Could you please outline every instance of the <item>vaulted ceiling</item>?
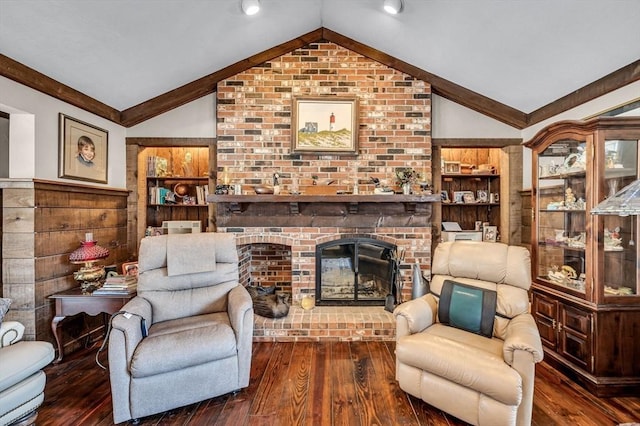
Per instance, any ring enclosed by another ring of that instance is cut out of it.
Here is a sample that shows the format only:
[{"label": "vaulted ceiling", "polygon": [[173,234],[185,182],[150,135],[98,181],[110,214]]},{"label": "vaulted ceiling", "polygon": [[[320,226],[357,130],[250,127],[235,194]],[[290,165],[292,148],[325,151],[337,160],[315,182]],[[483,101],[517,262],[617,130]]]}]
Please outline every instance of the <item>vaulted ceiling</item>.
[{"label": "vaulted ceiling", "polygon": [[316,40],[327,39],[432,83],[434,92],[520,129],[640,78],[640,0],[404,0],[404,11],[395,17],[382,12],[382,0],[261,0],[262,10],[255,16],[244,16],[238,0],[0,0],[0,74],[127,126],[132,125],[214,91],[217,80]]}]

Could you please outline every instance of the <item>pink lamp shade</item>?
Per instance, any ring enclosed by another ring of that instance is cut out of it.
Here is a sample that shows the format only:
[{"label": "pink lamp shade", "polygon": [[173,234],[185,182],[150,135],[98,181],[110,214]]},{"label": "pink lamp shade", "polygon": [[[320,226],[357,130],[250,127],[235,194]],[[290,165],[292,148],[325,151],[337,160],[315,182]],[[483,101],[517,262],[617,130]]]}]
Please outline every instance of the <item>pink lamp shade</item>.
[{"label": "pink lamp shade", "polygon": [[80,247],[70,254],[69,260],[73,263],[82,263],[89,262],[105,258],[109,256],[109,250],[98,245],[96,241],[82,241]]},{"label": "pink lamp shade", "polygon": [[80,283],[83,292],[89,292],[94,290],[99,284],[98,282],[105,276],[104,266],[94,265],[94,261],[105,258],[109,256],[109,250],[97,245],[96,241],[87,240],[89,241],[82,241],[80,247],[71,253],[69,259],[71,263],[78,264],[84,264],[78,271],[74,272],[74,279]]}]

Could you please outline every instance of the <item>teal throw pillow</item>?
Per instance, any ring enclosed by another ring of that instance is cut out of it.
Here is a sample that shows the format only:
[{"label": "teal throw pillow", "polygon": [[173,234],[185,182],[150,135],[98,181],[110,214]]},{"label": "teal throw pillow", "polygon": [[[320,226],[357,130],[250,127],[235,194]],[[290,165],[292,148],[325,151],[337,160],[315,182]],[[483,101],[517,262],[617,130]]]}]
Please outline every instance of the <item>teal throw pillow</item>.
[{"label": "teal throw pillow", "polygon": [[487,337],[492,337],[496,308],[497,293],[493,290],[489,290],[460,283],[450,280],[445,280],[441,291],[438,309],[438,315],[441,323]]}]

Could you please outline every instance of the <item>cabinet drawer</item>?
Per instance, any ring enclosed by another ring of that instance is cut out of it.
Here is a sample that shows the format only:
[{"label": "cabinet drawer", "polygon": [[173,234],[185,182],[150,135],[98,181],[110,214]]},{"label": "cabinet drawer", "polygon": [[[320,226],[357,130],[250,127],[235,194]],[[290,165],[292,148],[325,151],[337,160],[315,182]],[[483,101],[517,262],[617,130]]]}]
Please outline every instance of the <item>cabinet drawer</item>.
[{"label": "cabinet drawer", "polygon": [[557,316],[557,302],[552,299],[540,294],[534,293],[533,296],[533,311],[536,316],[542,315],[551,319],[555,319]]},{"label": "cabinet drawer", "polygon": [[590,324],[591,317],[588,312],[575,308],[563,304],[561,322],[563,326],[575,331],[585,336],[589,334],[591,329]]}]

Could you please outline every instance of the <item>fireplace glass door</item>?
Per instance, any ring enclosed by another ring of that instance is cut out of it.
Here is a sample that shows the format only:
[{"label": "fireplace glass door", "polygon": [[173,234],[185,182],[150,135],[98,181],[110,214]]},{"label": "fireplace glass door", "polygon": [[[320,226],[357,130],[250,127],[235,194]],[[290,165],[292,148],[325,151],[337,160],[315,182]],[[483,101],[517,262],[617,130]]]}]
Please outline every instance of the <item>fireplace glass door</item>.
[{"label": "fireplace glass door", "polygon": [[387,294],[393,294],[393,283],[395,274],[393,256],[395,246],[378,240],[366,238],[348,238],[334,241],[318,245],[316,251],[316,305],[383,305]]}]

